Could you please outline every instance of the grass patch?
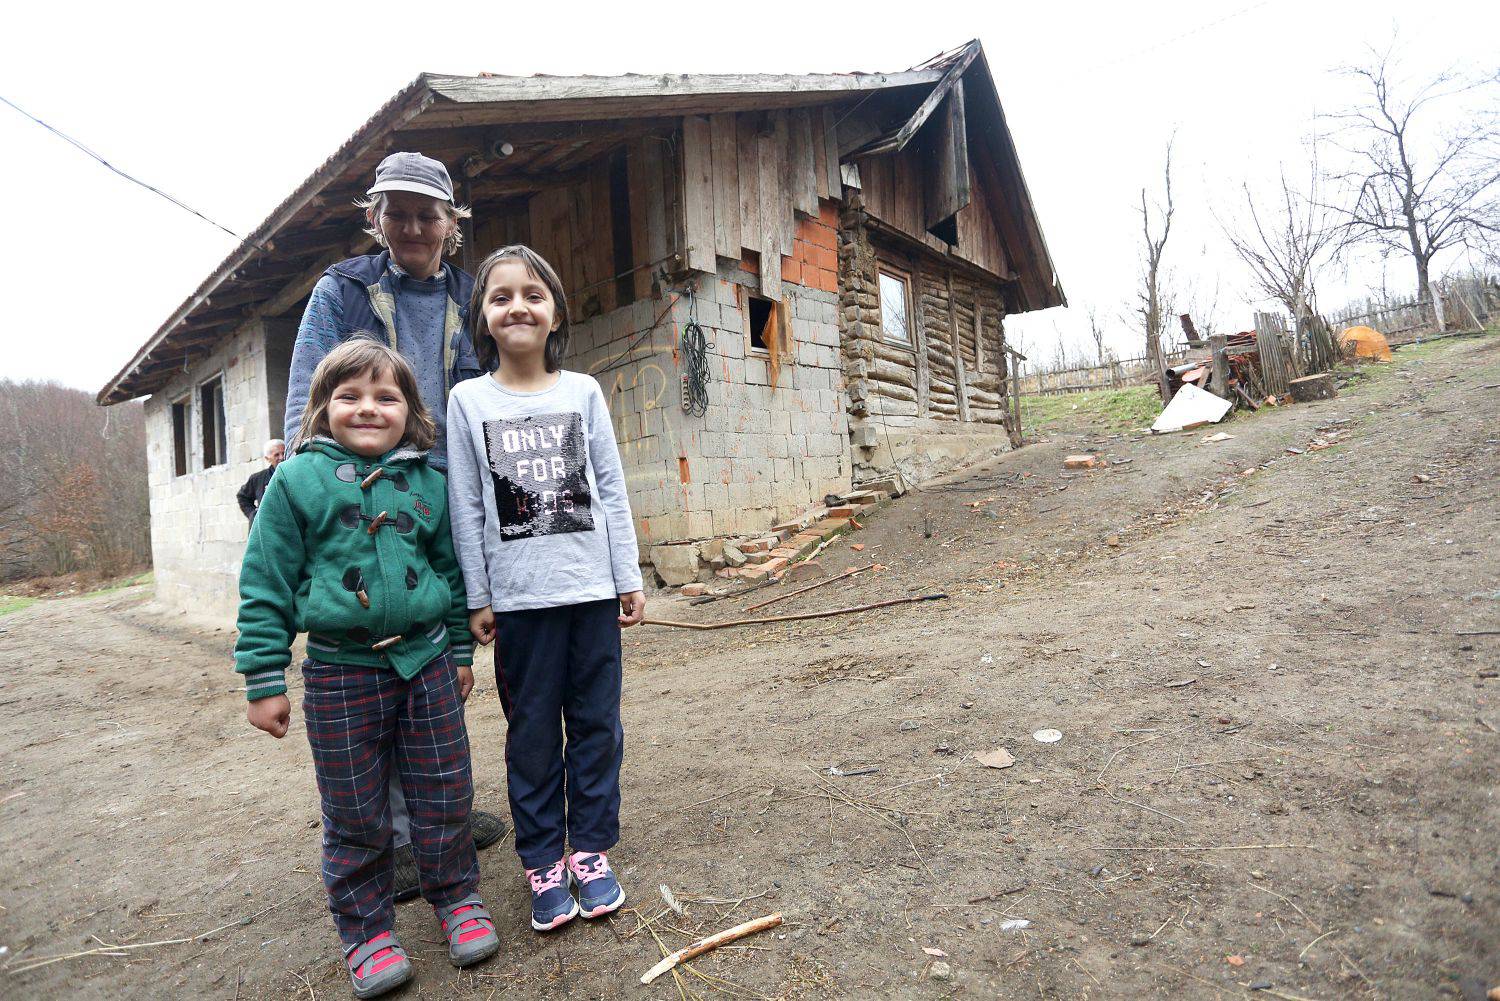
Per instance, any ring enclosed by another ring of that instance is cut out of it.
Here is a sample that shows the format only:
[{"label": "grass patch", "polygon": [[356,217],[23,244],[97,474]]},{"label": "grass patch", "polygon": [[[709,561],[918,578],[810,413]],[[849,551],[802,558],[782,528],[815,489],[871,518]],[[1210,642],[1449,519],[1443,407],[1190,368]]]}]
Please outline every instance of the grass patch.
[{"label": "grass patch", "polygon": [[1027,395],[1021,401],[1023,432],[1030,434],[1045,431],[1091,428],[1109,431],[1123,431],[1149,427],[1163,409],[1159,394],[1155,386],[1140,386],[1114,390],[1103,390],[1047,396]]},{"label": "grass patch", "polygon": [[144,584],[154,583],[154,571],[147,571],[131,577],[121,579],[95,590],[85,593],[92,594],[105,594]]},{"label": "grass patch", "polygon": [[36,598],[8,595],[0,595],[0,616],[4,616],[21,610],[35,603]]}]

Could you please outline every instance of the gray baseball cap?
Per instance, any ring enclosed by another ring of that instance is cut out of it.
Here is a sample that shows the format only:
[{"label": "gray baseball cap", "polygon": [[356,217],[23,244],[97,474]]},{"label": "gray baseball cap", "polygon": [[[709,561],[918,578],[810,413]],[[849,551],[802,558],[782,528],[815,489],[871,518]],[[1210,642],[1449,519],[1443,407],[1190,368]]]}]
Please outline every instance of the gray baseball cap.
[{"label": "gray baseball cap", "polygon": [[385,157],[377,167],[375,184],[367,191],[368,195],[391,191],[403,191],[417,193],[449,202],[453,202],[453,187],[447,168],[439,161],[416,152],[396,152]]}]

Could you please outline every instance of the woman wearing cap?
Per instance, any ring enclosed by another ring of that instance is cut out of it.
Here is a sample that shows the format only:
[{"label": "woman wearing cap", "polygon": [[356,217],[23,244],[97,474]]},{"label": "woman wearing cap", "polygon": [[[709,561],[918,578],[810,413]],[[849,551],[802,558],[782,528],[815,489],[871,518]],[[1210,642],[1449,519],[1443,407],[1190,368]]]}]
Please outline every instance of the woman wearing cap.
[{"label": "woman wearing cap", "polygon": [[[428,456],[429,466],[446,472],[446,408],[448,392],[460,381],[483,374],[464,326],[474,279],[443,257],[456,252],[462,241],[459,220],[469,217],[469,209],[455,204],[451,179],[443,163],[418,153],[400,152],[387,156],[377,168],[375,182],[358,205],[364,209],[370,235],[384,248],[380,253],[345,260],[328,268],[314,287],[298,330],[292,357],[284,422],[286,439],[294,450],[302,444],[294,440],[307,402],[312,373],[323,358],[342,341],[359,334],[378,336],[407,359],[417,376],[420,395],[436,423],[436,443]],[[410,840],[409,816],[399,780],[393,768],[390,783],[395,852],[395,900],[411,899],[419,893]],[[492,814],[472,810],[471,823],[476,848],[487,848],[506,834],[505,823]]]}]

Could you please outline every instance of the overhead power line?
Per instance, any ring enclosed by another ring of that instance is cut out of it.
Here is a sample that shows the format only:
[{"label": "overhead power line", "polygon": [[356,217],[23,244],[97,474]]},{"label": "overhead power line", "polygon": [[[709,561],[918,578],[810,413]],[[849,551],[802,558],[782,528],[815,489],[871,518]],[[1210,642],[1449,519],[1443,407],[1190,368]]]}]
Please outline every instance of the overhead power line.
[{"label": "overhead power line", "polygon": [[119,176],[159,196],[169,202],[241,241],[246,238],[160,189],[137,178],[114,165],[84,144],[23,109],[0,94],[0,101],[9,106],[24,116],[65,141]]}]

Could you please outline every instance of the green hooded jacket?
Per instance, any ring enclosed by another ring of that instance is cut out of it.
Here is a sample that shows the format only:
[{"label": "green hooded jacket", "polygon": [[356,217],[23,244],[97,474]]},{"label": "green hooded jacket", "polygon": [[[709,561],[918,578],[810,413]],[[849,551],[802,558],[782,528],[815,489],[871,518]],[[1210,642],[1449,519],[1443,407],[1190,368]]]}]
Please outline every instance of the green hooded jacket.
[{"label": "green hooded jacket", "polygon": [[375,460],[356,455],[328,438],[318,437],[302,445],[295,456],[281,463],[267,488],[251,530],[242,566],[235,670],[245,675],[247,698],[252,701],[283,693],[291,643],[298,632],[308,632],[308,656],[326,662],[391,668],[408,680],[450,647],[458,665],[472,664],[473,654],[464,584],[451,541],[446,485],[443,475],[427,465],[424,453],[402,445]]}]

